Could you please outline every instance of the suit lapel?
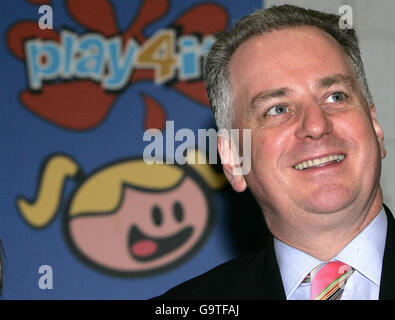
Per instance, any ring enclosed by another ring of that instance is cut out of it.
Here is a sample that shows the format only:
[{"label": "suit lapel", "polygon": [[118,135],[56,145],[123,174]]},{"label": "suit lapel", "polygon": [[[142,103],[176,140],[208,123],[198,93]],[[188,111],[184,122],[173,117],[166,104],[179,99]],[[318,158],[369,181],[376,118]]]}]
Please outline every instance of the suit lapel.
[{"label": "suit lapel", "polygon": [[[249,267],[242,282],[244,287],[240,290],[244,292],[243,296],[247,299],[270,300],[284,300],[286,299],[281,277],[274,250],[272,237],[268,244],[257,256],[255,261]],[[383,204],[388,220],[386,241],[383,262],[379,299],[384,300],[395,299],[395,220],[389,209]]]},{"label": "suit lapel", "polygon": [[384,254],[382,271],[380,287],[380,292],[379,299],[384,300],[395,299],[395,223],[394,218],[392,214],[388,208],[384,205],[385,210],[387,215],[387,219],[388,223],[386,241]]},{"label": "suit lapel", "polygon": [[243,287],[241,291],[243,291],[242,296],[247,299],[256,300],[284,300],[286,299],[281,277],[275,256],[273,241],[272,237],[269,242],[261,252],[255,257],[255,261],[250,265],[244,274],[244,278],[242,279]]},{"label": "suit lapel", "polygon": [[260,299],[286,300],[286,298],[281,276],[277,261],[275,254],[273,242],[273,238],[272,237],[270,244],[267,249],[266,256],[266,262],[264,265],[265,285],[262,290]]}]

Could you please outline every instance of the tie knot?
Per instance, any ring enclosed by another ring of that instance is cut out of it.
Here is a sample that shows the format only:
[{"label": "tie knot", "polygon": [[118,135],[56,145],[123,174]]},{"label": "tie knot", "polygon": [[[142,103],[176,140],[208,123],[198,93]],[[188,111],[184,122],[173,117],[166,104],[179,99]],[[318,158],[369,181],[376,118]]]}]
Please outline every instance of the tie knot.
[{"label": "tie knot", "polygon": [[344,289],[345,284],[347,280],[351,275],[354,270],[352,267],[340,261],[332,261],[328,263],[324,263],[319,265],[311,271],[306,282],[311,281],[311,299],[318,300],[331,300],[340,299],[342,293]]}]

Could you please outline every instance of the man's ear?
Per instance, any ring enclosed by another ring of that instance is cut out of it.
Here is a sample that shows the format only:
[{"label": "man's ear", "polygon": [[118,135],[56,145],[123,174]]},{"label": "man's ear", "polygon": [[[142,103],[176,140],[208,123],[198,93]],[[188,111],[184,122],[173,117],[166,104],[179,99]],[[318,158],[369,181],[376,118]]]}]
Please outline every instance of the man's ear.
[{"label": "man's ear", "polygon": [[384,142],[384,136],[383,131],[377,120],[375,109],[375,105],[373,104],[372,104],[369,109],[370,109],[370,113],[372,120],[375,132],[379,142],[381,154],[382,159],[384,159],[386,155],[386,150]]},{"label": "man's ear", "polygon": [[236,150],[236,147],[234,143],[232,143],[231,137],[224,135],[219,134],[217,140],[218,150],[221,160],[225,176],[236,192],[242,192],[246,189],[247,185],[244,177],[241,173],[240,164],[238,155],[240,150]]}]

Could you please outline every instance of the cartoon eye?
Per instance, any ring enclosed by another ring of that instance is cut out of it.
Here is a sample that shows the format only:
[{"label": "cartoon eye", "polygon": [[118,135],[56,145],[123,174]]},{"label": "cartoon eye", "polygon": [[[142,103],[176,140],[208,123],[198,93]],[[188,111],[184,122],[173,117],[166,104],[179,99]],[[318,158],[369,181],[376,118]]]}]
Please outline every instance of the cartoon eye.
[{"label": "cartoon eye", "polygon": [[173,213],[175,218],[177,222],[182,222],[184,218],[184,210],[182,205],[181,205],[178,201],[173,204]]},{"label": "cartoon eye", "polygon": [[162,224],[163,220],[163,215],[161,209],[157,206],[156,205],[152,208],[151,213],[153,221],[156,226],[160,226]]}]

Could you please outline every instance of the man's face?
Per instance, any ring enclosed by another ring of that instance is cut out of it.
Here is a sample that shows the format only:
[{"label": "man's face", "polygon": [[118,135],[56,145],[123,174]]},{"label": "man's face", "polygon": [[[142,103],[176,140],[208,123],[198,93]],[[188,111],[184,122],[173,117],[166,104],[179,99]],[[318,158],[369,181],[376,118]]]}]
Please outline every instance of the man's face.
[{"label": "man's face", "polygon": [[264,210],[294,214],[298,212],[325,213],[336,212],[358,203],[366,205],[373,195],[377,191],[381,168],[381,158],[385,156],[382,132],[375,118],[374,109],[367,105],[356,76],[338,43],[329,35],[313,27],[299,27],[286,29],[251,38],[242,44],[233,55],[229,66],[230,76],[234,98],[233,106],[235,114],[234,127],[251,129],[251,172],[243,178]]}]

